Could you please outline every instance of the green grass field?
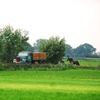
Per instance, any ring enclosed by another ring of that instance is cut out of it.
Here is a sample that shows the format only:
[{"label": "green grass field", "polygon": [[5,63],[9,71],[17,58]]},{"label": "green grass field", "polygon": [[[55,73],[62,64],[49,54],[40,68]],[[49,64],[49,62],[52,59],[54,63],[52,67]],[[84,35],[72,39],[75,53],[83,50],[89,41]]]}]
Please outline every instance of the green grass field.
[{"label": "green grass field", "polygon": [[68,69],[70,70],[60,71],[0,71],[0,100],[85,100],[100,100],[100,70],[79,69],[78,69]]},{"label": "green grass field", "polygon": [[[100,58],[92,58],[88,59],[80,59],[78,60],[81,66],[94,66],[92,67],[100,66]],[[64,59],[64,60],[66,64],[71,64],[69,62]],[[77,60],[76,58],[75,60]]]}]

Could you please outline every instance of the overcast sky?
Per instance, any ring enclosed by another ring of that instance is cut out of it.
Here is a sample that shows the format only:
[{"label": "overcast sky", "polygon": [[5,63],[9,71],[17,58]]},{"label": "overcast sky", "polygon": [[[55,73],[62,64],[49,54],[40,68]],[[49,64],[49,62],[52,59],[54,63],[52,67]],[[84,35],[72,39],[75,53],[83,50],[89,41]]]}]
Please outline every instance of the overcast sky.
[{"label": "overcast sky", "polygon": [[96,51],[100,51],[100,0],[0,0],[0,28],[2,28],[9,24],[14,28],[17,29],[27,29],[25,30],[29,31],[29,43],[32,44],[38,39],[42,38],[43,39],[48,39],[52,36],[58,36],[66,39],[66,43],[71,45],[74,48],[80,45],[81,44],[88,43],[92,45],[98,50]]}]

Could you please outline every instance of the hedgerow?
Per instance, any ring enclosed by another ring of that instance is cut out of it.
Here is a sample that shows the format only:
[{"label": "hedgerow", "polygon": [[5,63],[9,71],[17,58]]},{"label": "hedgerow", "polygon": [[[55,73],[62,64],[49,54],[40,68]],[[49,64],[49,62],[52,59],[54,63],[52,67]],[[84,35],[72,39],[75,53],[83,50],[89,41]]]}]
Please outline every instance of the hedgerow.
[{"label": "hedgerow", "polygon": [[96,66],[97,67],[91,66],[79,66],[68,64],[62,64],[64,65],[60,64],[50,64],[52,63],[46,64],[36,64],[38,65],[32,64],[19,64],[5,63],[7,64],[0,63],[0,71],[13,70],[11,71],[15,70],[13,71],[20,70],[32,70],[33,71],[38,70],[42,71],[51,70],[62,70],[75,69],[79,69],[79,68],[83,69],[87,69],[100,70],[100,65]]}]

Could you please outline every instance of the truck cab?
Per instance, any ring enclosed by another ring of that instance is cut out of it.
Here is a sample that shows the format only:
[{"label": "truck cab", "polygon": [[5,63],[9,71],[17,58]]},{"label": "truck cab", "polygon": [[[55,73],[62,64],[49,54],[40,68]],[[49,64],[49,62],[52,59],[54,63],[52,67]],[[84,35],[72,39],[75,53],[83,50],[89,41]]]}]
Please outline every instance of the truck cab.
[{"label": "truck cab", "polygon": [[16,58],[16,62],[19,63],[31,63],[32,61],[32,59],[31,52],[27,51],[22,51],[24,52],[19,52],[17,57]]}]

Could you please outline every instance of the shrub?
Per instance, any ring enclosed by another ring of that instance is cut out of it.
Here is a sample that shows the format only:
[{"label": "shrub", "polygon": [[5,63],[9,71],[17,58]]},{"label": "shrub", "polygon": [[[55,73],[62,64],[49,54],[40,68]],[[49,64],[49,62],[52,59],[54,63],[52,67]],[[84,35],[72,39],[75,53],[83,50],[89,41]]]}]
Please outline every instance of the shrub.
[{"label": "shrub", "polygon": [[31,71],[36,70],[44,71],[49,70],[57,70],[55,71],[59,70],[63,70],[74,69],[82,68],[80,69],[87,69],[100,70],[100,65],[96,67],[92,66],[79,66],[68,64],[60,65],[62,64],[50,64],[52,63],[44,64],[36,64],[38,65],[32,64],[19,64],[5,63],[7,64],[0,63],[0,71],[7,70],[16,70],[14,71],[19,70],[33,70]]}]

